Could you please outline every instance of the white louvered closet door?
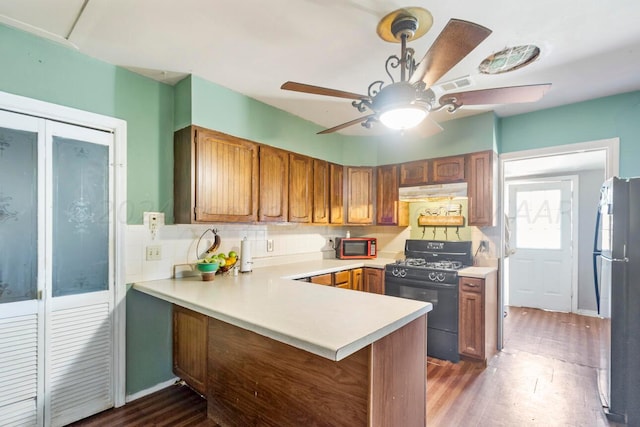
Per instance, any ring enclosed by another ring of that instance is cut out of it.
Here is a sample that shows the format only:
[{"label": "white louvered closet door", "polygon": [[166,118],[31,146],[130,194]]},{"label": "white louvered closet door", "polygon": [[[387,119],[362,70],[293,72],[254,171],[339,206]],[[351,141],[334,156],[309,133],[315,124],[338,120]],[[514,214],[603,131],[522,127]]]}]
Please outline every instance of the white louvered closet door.
[{"label": "white louvered closet door", "polygon": [[[34,118],[36,122],[36,167],[15,166],[10,172],[0,167],[0,191],[0,246],[2,252],[0,266],[0,425],[62,426],[113,406],[114,329],[113,320],[114,298],[114,263],[113,168],[113,138],[110,133]],[[11,163],[1,156],[25,137],[10,127],[0,126],[0,145],[5,134],[5,152],[0,152],[0,162]],[[35,195],[25,189],[25,175],[38,183],[29,185]],[[22,208],[32,202],[35,197],[36,212]]]},{"label": "white louvered closet door", "polygon": [[0,111],[0,426],[26,426],[43,425],[43,351],[44,303],[39,298],[44,288],[44,229],[44,216],[38,214],[44,207],[44,195],[42,191],[44,177],[39,171],[44,169],[44,157],[41,152],[44,142],[43,122],[34,118]]}]

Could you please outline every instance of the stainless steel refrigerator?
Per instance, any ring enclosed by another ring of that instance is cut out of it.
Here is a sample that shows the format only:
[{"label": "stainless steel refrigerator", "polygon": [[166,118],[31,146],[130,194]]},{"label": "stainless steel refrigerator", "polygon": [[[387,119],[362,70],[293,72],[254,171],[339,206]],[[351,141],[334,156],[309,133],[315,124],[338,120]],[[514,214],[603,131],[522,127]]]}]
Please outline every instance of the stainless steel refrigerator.
[{"label": "stainless steel refrigerator", "polygon": [[596,224],[593,261],[595,289],[598,312],[604,319],[605,326],[601,344],[601,362],[599,379],[600,393],[604,409],[609,420],[626,423],[630,426],[640,426],[640,178],[613,178],[605,181],[601,189],[601,194]]}]

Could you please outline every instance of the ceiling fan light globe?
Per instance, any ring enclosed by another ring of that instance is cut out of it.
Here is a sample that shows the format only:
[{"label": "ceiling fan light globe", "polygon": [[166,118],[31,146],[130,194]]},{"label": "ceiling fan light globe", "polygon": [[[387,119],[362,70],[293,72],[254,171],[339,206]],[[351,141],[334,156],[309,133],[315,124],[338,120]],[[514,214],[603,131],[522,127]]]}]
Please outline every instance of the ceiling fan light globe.
[{"label": "ceiling fan light globe", "polygon": [[425,109],[414,106],[407,107],[402,107],[390,109],[381,113],[379,119],[386,127],[397,130],[403,130],[413,128],[422,122],[426,117],[428,113]]}]

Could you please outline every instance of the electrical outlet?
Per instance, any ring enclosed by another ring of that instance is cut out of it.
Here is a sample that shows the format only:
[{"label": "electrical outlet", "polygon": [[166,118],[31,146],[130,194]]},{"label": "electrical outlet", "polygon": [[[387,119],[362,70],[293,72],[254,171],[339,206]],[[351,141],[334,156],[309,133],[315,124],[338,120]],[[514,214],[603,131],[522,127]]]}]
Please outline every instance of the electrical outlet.
[{"label": "electrical outlet", "polygon": [[274,243],[273,239],[268,239],[267,242],[267,252],[273,252],[274,248]]},{"label": "electrical outlet", "polygon": [[147,226],[151,233],[153,239],[155,239],[158,230],[160,226],[164,225],[164,213],[160,212],[143,212],[143,224]]},{"label": "electrical outlet", "polygon": [[159,245],[156,245],[152,246],[147,246],[146,249],[146,260],[149,261],[154,261],[161,260],[162,258],[162,247]]}]

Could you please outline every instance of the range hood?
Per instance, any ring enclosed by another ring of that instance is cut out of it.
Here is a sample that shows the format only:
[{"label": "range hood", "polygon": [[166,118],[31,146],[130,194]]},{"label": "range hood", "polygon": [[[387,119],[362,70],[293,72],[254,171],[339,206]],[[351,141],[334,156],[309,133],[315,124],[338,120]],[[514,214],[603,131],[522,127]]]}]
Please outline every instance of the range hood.
[{"label": "range hood", "polygon": [[441,184],[409,187],[399,187],[399,201],[412,202],[426,201],[432,198],[437,198],[448,197],[452,198],[461,197],[467,197],[467,182],[462,182],[460,183]]}]

